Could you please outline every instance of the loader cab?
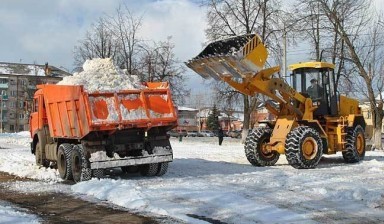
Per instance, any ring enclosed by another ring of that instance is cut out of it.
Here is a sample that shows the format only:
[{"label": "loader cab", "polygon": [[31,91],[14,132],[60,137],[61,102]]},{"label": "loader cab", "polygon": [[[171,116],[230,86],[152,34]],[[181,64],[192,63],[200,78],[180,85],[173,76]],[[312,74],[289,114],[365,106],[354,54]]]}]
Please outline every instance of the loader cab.
[{"label": "loader cab", "polygon": [[291,65],[289,67],[292,72],[291,77],[293,88],[305,96],[311,98],[313,103],[318,107],[314,112],[314,116],[318,117],[319,116],[329,115],[333,116],[337,115],[338,111],[337,102],[337,98],[335,86],[334,72],[334,65],[330,63],[322,62],[308,62],[304,63],[300,63]]}]

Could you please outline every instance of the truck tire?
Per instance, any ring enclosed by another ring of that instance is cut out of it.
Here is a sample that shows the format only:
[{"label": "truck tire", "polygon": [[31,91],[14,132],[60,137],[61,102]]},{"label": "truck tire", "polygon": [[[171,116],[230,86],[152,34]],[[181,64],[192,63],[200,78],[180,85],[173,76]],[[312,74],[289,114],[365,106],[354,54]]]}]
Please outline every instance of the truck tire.
[{"label": "truck tire", "polygon": [[140,170],[141,175],[146,176],[156,176],[158,172],[159,168],[158,170],[159,166],[158,163],[151,163],[153,164],[149,164],[141,165]]},{"label": "truck tire", "polygon": [[92,170],[90,169],[90,165],[88,159],[86,159],[83,148],[81,145],[75,145],[72,151],[71,159],[72,161],[72,173],[74,182],[86,181],[91,179],[92,175]]},{"label": "truck tire", "polygon": [[345,162],[350,163],[355,163],[360,161],[364,159],[366,150],[365,145],[364,129],[359,124],[352,129],[348,130],[346,136],[345,150],[342,153]]},{"label": "truck tire", "polygon": [[43,158],[41,146],[39,142],[37,142],[35,150],[35,157],[36,165],[41,166],[48,168],[50,164],[50,162]]},{"label": "truck tire", "polygon": [[104,177],[105,177],[105,169],[96,169],[92,170],[92,176],[97,178],[100,179]]},{"label": "truck tire", "polygon": [[286,157],[289,164],[295,168],[302,169],[306,169],[315,168],[318,164],[322,156],[323,152],[323,147],[322,140],[318,132],[312,128],[305,126],[301,126],[293,129],[288,135],[286,139],[285,147]]},{"label": "truck tire", "polygon": [[164,163],[159,163],[158,166],[158,171],[156,175],[158,176],[162,176],[166,173],[168,169],[168,164],[170,163],[166,162],[162,162]]},{"label": "truck tire", "polygon": [[268,153],[264,152],[263,151],[263,146],[264,144],[269,142],[272,131],[271,129],[267,128],[256,128],[256,129],[249,133],[246,139],[244,147],[246,156],[248,160],[252,165],[257,166],[273,166],[278,160],[280,155],[278,152],[274,151]]},{"label": "truck tire", "polygon": [[60,177],[65,180],[71,180],[72,178],[72,173],[71,164],[72,166],[71,157],[72,145],[66,143],[59,145],[57,156],[57,166],[59,173]]}]

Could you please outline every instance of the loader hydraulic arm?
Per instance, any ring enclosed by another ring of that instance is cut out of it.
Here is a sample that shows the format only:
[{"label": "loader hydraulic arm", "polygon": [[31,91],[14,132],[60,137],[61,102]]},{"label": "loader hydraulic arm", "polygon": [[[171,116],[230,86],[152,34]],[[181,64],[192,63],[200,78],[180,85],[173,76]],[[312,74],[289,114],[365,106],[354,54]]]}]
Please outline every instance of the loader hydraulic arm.
[{"label": "loader hydraulic arm", "polygon": [[186,65],[204,78],[213,78],[218,81],[222,80],[240,92],[246,95],[252,96],[258,93],[263,94],[279,104],[278,108],[270,103],[266,104],[266,108],[272,113],[276,115],[292,115],[300,119],[313,120],[313,112],[317,107],[313,106],[310,98],[304,96],[291,87],[281,78],[274,78],[271,76],[280,70],[280,66],[264,69],[262,69],[266,61],[268,53],[259,36],[253,34],[247,35],[232,37],[225,40],[217,41],[210,44],[196,57],[186,63]]},{"label": "loader hydraulic arm", "polygon": [[312,100],[306,97],[299,93],[285,82],[283,79],[277,78],[271,78],[272,75],[280,70],[279,66],[262,70],[258,72],[252,77],[247,77],[240,79],[243,81],[238,82],[230,76],[221,75],[222,80],[238,91],[246,95],[252,96],[258,93],[262,94],[279,103],[280,107],[280,110],[278,110],[269,103],[266,104],[267,109],[272,113],[276,115],[296,115],[301,119],[304,117],[312,119],[312,111],[317,108],[312,106]]}]

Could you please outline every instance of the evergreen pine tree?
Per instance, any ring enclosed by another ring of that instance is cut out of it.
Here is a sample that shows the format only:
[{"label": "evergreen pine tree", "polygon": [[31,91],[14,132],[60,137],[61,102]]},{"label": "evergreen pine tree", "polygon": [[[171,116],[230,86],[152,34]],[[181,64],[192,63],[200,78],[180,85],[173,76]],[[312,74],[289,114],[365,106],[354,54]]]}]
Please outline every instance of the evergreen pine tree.
[{"label": "evergreen pine tree", "polygon": [[219,113],[217,109],[215,103],[211,112],[208,116],[207,121],[207,128],[211,130],[218,130],[219,126],[219,121],[218,119]]}]

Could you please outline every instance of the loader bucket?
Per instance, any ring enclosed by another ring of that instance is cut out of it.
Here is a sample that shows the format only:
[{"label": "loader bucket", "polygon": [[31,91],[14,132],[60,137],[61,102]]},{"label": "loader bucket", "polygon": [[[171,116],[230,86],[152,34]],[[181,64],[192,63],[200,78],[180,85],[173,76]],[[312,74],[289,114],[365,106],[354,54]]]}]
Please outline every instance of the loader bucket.
[{"label": "loader bucket", "polygon": [[254,74],[262,69],[267,58],[268,53],[259,36],[255,34],[246,34],[248,35],[237,36],[222,40],[210,43],[199,55],[186,63],[186,65],[205,79],[212,78],[216,80],[221,80],[221,77],[228,76],[235,78],[243,78],[254,75]]}]

